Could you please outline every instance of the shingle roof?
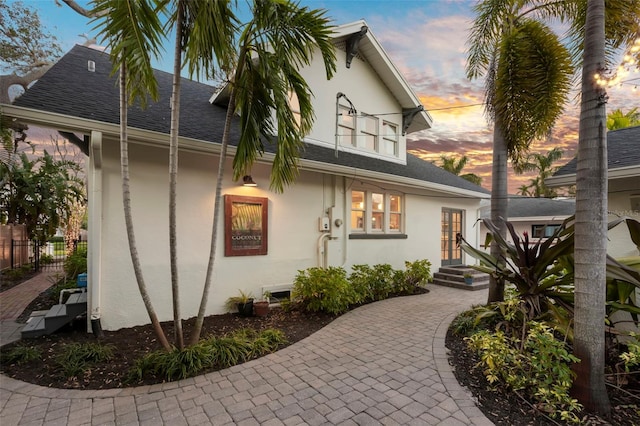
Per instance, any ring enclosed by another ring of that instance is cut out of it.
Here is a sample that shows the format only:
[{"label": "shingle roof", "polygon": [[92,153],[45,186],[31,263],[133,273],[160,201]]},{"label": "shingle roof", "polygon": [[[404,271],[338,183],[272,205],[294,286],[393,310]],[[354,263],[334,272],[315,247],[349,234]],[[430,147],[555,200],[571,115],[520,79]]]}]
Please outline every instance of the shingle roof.
[{"label": "shingle roof", "polygon": [[[607,143],[608,169],[611,170],[624,167],[635,166],[640,166],[640,126],[631,127],[607,132]],[[575,174],[577,167],[577,157],[575,157],[556,172],[553,176],[559,176]]]},{"label": "shingle roof", "polygon": [[[119,124],[119,95],[116,76],[111,76],[112,65],[108,54],[88,47],[76,45],[51,68],[48,72],[20,97],[16,99],[13,105],[115,124]],[[333,149],[306,143],[301,158],[410,178],[487,194],[487,190],[450,173],[407,152],[407,166],[341,151],[336,159]],[[226,108],[208,103],[214,87],[183,78],[181,84],[180,135],[210,143],[219,143],[222,137]],[[158,102],[150,102],[144,110],[135,105],[129,108],[129,127],[164,133],[170,133],[170,100],[172,84],[172,74],[156,70],[155,74],[159,86],[160,98]],[[230,143],[235,146],[239,138],[239,126],[231,126]],[[95,62],[95,73],[87,70],[88,61]],[[273,144],[265,143],[265,151],[274,152]]]},{"label": "shingle roof", "polygon": [[[575,213],[575,199],[552,199],[528,197],[510,196],[508,202],[509,220],[528,217],[557,217],[562,218],[570,216]],[[490,205],[481,207],[481,217],[486,218],[490,217]]]}]

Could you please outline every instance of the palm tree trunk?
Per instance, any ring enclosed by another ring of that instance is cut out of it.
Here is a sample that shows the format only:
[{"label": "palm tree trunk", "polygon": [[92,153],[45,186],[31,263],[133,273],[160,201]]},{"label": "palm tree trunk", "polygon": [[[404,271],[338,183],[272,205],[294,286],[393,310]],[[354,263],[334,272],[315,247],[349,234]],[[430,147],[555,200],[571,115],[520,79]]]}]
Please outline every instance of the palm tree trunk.
[{"label": "palm tree trunk", "polygon": [[197,317],[189,343],[190,346],[196,344],[199,340],[204,320],[212,278],[214,262],[215,262],[217,242],[217,231],[222,201],[222,186],[230,129],[235,107],[235,90],[232,88],[226,114],[218,168],[214,207],[210,253],[203,292]]},{"label": "palm tree trunk", "polygon": [[[506,220],[508,219],[507,166],[508,153],[507,144],[502,131],[502,123],[499,117],[496,117],[494,125],[493,148],[492,181],[491,204],[491,220],[499,229],[500,235],[506,237]],[[487,303],[504,301],[504,280],[499,279],[491,275],[490,278],[489,290]],[[504,259],[504,254],[494,240],[491,244],[490,253],[497,259]]]},{"label": "palm tree trunk", "polygon": [[171,283],[172,293],[174,325],[175,340],[176,346],[180,349],[184,348],[184,343],[180,307],[177,250],[177,217],[176,213],[178,158],[178,147],[180,103],[180,76],[182,57],[182,30],[184,15],[184,2],[180,0],[177,5],[176,35],[174,57],[174,65],[171,108],[170,147],[169,170],[170,179],[169,198],[169,232],[170,254]]},{"label": "palm tree trunk", "polygon": [[575,302],[574,354],[582,361],[574,366],[577,376],[573,386],[573,394],[588,411],[608,416],[611,409],[606,389],[604,373],[605,361],[605,331],[607,216],[607,149],[606,126],[606,91],[595,83],[595,75],[605,65],[605,0],[589,0],[586,20],[578,155],[576,182],[577,186],[575,224]]},{"label": "palm tree trunk", "polygon": [[126,68],[123,64],[120,71],[120,138],[121,160],[122,187],[124,212],[127,236],[128,237],[130,253],[136,279],[140,293],[154,329],[160,343],[166,350],[170,350],[171,347],[162,329],[150,299],[143,276],[136,243],[132,219],[130,189],[128,150],[128,135],[127,131],[128,121],[128,105],[127,101],[128,97],[126,89]]}]

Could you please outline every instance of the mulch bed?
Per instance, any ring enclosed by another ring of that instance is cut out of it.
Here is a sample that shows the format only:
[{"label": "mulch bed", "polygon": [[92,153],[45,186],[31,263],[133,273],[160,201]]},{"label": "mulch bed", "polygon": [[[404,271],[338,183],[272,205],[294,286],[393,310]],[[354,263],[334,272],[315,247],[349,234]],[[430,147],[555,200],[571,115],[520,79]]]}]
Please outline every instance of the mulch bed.
[{"label": "mulch bed", "polygon": [[[489,385],[480,368],[475,367],[480,360],[478,356],[467,348],[466,343],[461,336],[456,336],[449,330],[446,339],[446,346],[449,350],[449,361],[453,368],[457,381],[471,392],[476,399],[476,403],[483,413],[493,422],[497,425],[529,425],[542,426],[564,424],[563,422],[549,419],[512,391],[500,387],[494,391],[489,391]],[[609,395],[612,406],[612,418],[607,420],[589,415],[581,416],[581,425],[602,425],[629,426],[640,425],[640,388],[635,389],[635,398],[622,391],[610,386]]]},{"label": "mulch bed", "polygon": [[[128,381],[128,374],[137,359],[153,351],[161,349],[151,326],[147,325],[121,329],[113,332],[105,331],[102,338],[96,339],[93,334],[86,333],[86,320],[80,318],[52,335],[15,342],[2,347],[2,352],[7,351],[18,345],[26,345],[38,348],[42,354],[41,360],[21,365],[4,363],[1,367],[3,374],[19,380],[48,387],[72,389],[104,389],[153,384],[161,382],[161,378],[152,377],[142,381],[132,382]],[[242,317],[236,314],[213,315],[206,318],[203,326],[202,337],[219,336],[241,328],[252,328],[256,330],[276,328],[285,333],[289,345],[303,339],[331,322],[336,316],[320,313],[303,313],[299,311],[284,312],[280,309],[273,309],[266,317]],[[65,344],[93,342],[114,346],[115,357],[108,362],[97,364],[79,377],[68,379],[64,378],[56,362],[56,358]],[[171,342],[173,338],[173,322],[165,322],[161,324]],[[186,342],[195,319],[183,321],[183,328]]]}]

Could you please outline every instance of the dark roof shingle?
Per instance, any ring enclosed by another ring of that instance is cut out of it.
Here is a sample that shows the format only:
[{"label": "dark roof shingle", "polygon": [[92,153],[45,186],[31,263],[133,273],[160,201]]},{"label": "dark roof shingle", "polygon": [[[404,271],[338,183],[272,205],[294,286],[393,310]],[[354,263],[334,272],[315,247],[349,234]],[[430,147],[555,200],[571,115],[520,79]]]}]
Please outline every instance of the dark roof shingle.
[{"label": "dark roof shingle", "polygon": [[[60,59],[48,72],[20,97],[15,100],[14,105],[114,124],[119,124],[119,93],[117,83],[117,75],[111,76],[112,65],[108,54],[88,47],[77,45]],[[341,151],[336,159],[333,149],[306,143],[301,158],[421,180],[452,187],[487,194],[487,190],[450,173],[407,152],[407,166],[400,164]],[[209,103],[209,99],[215,88],[211,86],[183,78],[181,84],[180,135],[210,143],[219,143],[222,137],[226,108]],[[160,96],[158,102],[149,102],[145,110],[135,105],[129,108],[128,122],[130,127],[169,134],[170,130],[170,100],[172,84],[172,74],[156,70],[155,75],[158,82]],[[230,143],[235,146],[239,138],[239,125],[231,128]],[[267,152],[274,152],[274,145],[267,142],[264,147]],[[88,71],[88,61],[95,62],[95,72]]]},{"label": "dark roof shingle", "polygon": [[[640,126],[636,126],[610,131],[607,134],[607,144],[608,170],[632,166],[640,166]],[[553,176],[571,175],[576,173],[577,167],[577,157],[575,157],[559,169]]]}]

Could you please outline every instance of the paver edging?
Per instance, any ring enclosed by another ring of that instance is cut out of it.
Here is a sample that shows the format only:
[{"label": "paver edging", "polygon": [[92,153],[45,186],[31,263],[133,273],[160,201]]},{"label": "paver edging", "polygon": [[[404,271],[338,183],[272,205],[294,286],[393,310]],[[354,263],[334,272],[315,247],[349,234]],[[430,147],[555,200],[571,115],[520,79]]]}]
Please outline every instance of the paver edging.
[{"label": "paver edging", "polygon": [[[444,317],[437,327],[433,342],[433,352],[437,371],[446,390],[449,395],[468,417],[474,419],[474,424],[483,424],[492,425],[492,423],[477,406],[477,400],[467,388],[459,384],[454,374],[448,359],[448,351],[445,345],[446,335],[451,323],[458,314],[454,313]],[[472,407],[465,406],[464,401],[473,401],[475,405]]]}]

